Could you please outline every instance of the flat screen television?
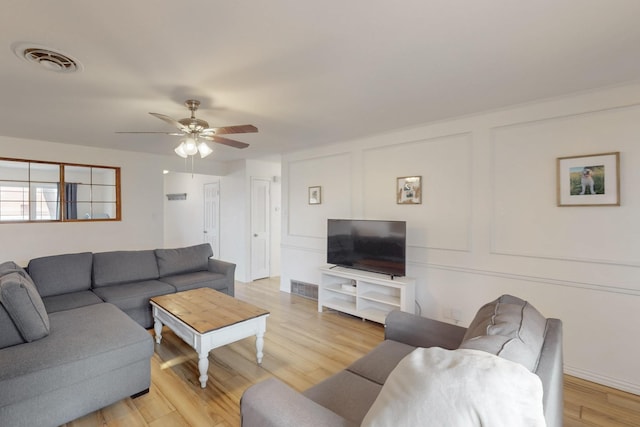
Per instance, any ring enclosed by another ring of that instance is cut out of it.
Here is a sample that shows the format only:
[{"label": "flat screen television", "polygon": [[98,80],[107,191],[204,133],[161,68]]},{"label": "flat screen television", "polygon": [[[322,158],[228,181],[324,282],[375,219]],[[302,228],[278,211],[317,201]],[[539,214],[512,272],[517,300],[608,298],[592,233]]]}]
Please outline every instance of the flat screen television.
[{"label": "flat screen television", "polygon": [[328,219],[327,232],[327,263],[339,266],[401,277],[405,275],[406,231],[406,222],[401,221],[339,219]]}]

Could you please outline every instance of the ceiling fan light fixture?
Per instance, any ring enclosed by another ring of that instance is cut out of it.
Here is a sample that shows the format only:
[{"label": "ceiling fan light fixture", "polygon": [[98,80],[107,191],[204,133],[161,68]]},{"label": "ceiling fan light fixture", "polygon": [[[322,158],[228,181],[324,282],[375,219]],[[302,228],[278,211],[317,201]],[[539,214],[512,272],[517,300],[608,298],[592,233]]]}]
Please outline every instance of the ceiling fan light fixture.
[{"label": "ceiling fan light fixture", "polygon": [[195,139],[190,137],[188,137],[183,140],[183,149],[186,154],[190,156],[194,155],[198,153],[198,149],[197,144]]},{"label": "ceiling fan light fixture", "polygon": [[202,159],[208,156],[213,153],[213,150],[206,144],[207,143],[203,141],[198,144],[198,150]]},{"label": "ceiling fan light fixture", "polygon": [[[185,104],[191,112],[191,117],[177,120],[171,117],[162,114],[151,112],[149,114],[165,122],[178,128],[179,132],[116,132],[119,133],[157,133],[185,137],[180,142],[179,146],[174,149],[175,153],[179,156],[185,158],[200,153],[202,159],[212,154],[214,150],[206,143],[204,143],[203,139],[210,141],[212,143],[222,144],[231,147],[241,149],[249,147],[249,144],[225,137],[216,136],[219,134],[229,134],[259,132],[255,126],[249,124],[210,128],[208,122],[195,118],[195,112],[200,104],[198,100],[187,100]],[[46,64],[47,67],[52,67],[56,64]]]},{"label": "ceiling fan light fixture", "polygon": [[186,159],[188,156],[184,148],[184,142],[181,142],[174,150],[177,155],[181,157]]}]

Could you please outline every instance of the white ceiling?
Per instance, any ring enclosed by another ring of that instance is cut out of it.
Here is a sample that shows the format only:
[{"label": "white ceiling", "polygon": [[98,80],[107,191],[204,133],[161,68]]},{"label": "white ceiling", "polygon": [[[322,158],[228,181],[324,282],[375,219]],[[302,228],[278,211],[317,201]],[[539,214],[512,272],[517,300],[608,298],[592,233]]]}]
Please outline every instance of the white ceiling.
[{"label": "white ceiling", "polygon": [[[322,0],[175,0],[112,0],[108,1],[66,0],[3,0],[0,22],[0,135],[170,155],[179,138],[165,135],[121,135],[115,131],[173,131],[168,124],[148,114],[153,111],[179,119],[189,115],[182,102],[192,97],[203,101],[197,116],[215,126],[254,124],[260,133],[231,136],[252,145],[243,150],[220,146],[213,158],[220,160],[261,157],[535,100],[637,80],[640,76],[640,1],[636,0]],[[17,58],[11,47],[24,41],[56,49],[79,60],[84,70],[73,74],[54,73]]]}]

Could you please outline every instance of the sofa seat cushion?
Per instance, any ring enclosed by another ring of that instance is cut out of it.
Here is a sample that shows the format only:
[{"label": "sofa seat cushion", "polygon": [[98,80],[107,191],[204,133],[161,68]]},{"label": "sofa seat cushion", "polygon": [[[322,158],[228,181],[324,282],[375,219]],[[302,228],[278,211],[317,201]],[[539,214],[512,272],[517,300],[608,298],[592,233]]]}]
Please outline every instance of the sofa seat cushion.
[{"label": "sofa seat cushion", "polygon": [[243,427],[296,427],[307,426],[358,427],[359,424],[350,422],[340,416],[303,395],[281,381],[272,377],[251,386],[243,393],[240,403],[240,413]]},{"label": "sofa seat cushion", "polygon": [[465,334],[460,348],[481,350],[521,364],[532,372],[536,370],[545,336],[547,319],[543,316],[528,302],[510,295],[504,295],[480,308]]},{"label": "sofa seat cushion", "polygon": [[161,277],[160,280],[171,285],[178,291],[182,291],[204,287],[208,287],[217,290],[225,290],[227,287],[225,278],[227,277],[222,274],[209,272],[210,271],[197,271],[199,272],[186,273],[173,276]]},{"label": "sofa seat cushion", "polygon": [[107,373],[125,366],[152,357],[154,349],[153,340],[151,335],[115,306],[103,303],[50,314],[51,329],[48,336],[40,340],[3,349],[2,355],[4,363],[0,364],[0,408],[30,398],[36,395],[55,391]]},{"label": "sofa seat cushion", "polygon": [[19,331],[23,339],[27,342],[31,342],[46,337],[49,333],[50,327],[49,318],[41,298],[33,282],[30,278],[15,272],[0,277],[0,302]]},{"label": "sofa seat cushion", "polygon": [[385,340],[367,354],[350,365],[347,370],[370,380],[378,384],[383,385],[391,372],[401,360],[416,348],[406,344],[391,340]]},{"label": "sofa seat cushion", "polygon": [[102,287],[94,289],[94,293],[100,297],[103,301],[108,302],[125,311],[142,307],[150,309],[149,299],[152,297],[166,294],[175,293],[175,288],[168,284],[157,280],[147,280],[143,281]]},{"label": "sofa seat cushion", "polygon": [[94,304],[98,304],[104,301],[94,293],[91,291],[87,290],[85,291],[73,292],[60,295],[55,295],[42,298],[44,304],[47,312],[50,313],[72,309]]},{"label": "sofa seat cushion", "polygon": [[208,266],[208,259],[214,254],[209,243],[196,245],[187,247],[172,249],[156,249],[155,252],[160,276],[162,277],[184,273],[207,270]]},{"label": "sofa seat cushion", "polygon": [[153,250],[141,250],[139,251],[117,251],[97,253],[93,253],[93,288],[138,281],[157,279],[159,277],[158,268],[155,255]]},{"label": "sofa seat cushion", "polygon": [[382,386],[378,384],[351,372],[343,370],[303,392],[303,395],[357,425],[359,425],[381,390]]},{"label": "sofa seat cushion", "polygon": [[93,255],[89,252],[66,254],[42,257],[30,260],[27,268],[41,296],[44,297],[91,289],[91,276]]}]

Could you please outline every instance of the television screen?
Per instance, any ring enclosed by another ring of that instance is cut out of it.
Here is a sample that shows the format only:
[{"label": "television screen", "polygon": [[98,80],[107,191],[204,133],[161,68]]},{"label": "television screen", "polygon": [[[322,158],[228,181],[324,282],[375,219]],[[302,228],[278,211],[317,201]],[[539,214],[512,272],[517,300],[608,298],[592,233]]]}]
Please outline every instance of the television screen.
[{"label": "television screen", "polygon": [[406,222],[402,221],[329,219],[327,229],[327,262],[335,265],[396,276],[405,276]]}]

